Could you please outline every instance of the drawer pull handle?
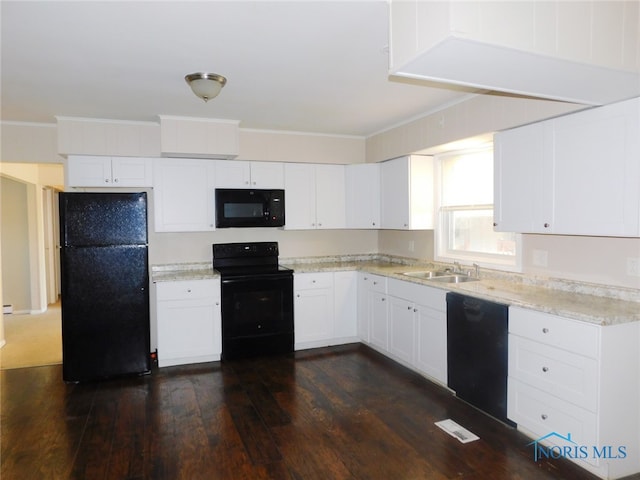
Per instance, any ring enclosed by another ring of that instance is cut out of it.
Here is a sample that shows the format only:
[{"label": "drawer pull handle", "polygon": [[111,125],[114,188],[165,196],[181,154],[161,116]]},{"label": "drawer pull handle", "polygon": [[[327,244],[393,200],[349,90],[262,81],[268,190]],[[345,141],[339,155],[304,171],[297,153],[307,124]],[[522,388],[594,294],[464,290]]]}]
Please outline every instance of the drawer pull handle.
[{"label": "drawer pull handle", "polygon": [[407,309],[410,310],[413,308],[410,306],[408,306]]},{"label": "drawer pull handle", "polygon": [[541,417],[542,420],[547,420],[548,416],[546,414],[542,414]]},{"label": "drawer pull handle", "polygon": [[187,293],[191,293],[191,289],[187,289]]},{"label": "drawer pull handle", "polygon": [[542,369],[543,372],[548,372],[549,370],[549,368],[545,366],[543,366]]},{"label": "drawer pull handle", "polygon": [[549,332],[549,329],[547,328],[543,328],[542,331],[545,335],[546,334]]},{"label": "drawer pull handle", "polygon": [[375,285],[377,285],[377,282],[375,281],[372,283]]}]

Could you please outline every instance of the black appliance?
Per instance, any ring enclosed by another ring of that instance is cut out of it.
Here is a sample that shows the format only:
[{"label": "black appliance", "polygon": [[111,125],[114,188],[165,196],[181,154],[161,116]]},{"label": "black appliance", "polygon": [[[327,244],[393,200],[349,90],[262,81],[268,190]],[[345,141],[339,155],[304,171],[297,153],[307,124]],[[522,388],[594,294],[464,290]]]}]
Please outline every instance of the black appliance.
[{"label": "black appliance", "polygon": [[60,193],[59,198],[61,249],[63,380],[73,382],[85,381],[130,374],[150,373],[150,349],[147,232],[147,197],[144,193]]},{"label": "black appliance", "polygon": [[293,270],[278,265],[278,242],[251,242],[249,243],[233,243],[213,244],[213,267],[221,274],[222,348],[222,359],[227,360],[262,355],[288,353],[293,351],[294,339],[293,294]]},{"label": "black appliance", "polygon": [[215,189],[216,223],[216,228],[241,227],[280,227],[285,225],[285,209],[284,190],[272,189]]},{"label": "black appliance", "polygon": [[448,386],[455,391],[458,397],[494,417],[510,425],[516,425],[507,418],[508,333],[508,306],[450,292],[446,295],[447,305],[447,338]]}]

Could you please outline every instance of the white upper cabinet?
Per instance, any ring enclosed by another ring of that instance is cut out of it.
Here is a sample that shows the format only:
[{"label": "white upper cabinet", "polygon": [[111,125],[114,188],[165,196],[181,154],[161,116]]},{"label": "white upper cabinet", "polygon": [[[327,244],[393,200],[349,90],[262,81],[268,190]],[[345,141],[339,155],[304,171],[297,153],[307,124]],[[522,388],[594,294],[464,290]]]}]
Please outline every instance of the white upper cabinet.
[{"label": "white upper cabinet", "polygon": [[161,155],[169,157],[216,158],[227,159],[236,157],[239,152],[239,121],[231,120],[223,120],[160,115]]},{"label": "white upper cabinet", "polygon": [[214,216],[214,197],[215,187],[214,182],[215,168],[213,162],[205,160],[191,159],[157,159],[154,168],[154,216],[156,232],[177,232],[210,231],[215,229]]},{"label": "white upper cabinet", "polygon": [[640,30],[637,26],[640,10],[638,2],[547,1],[479,2],[451,0],[435,2],[419,0],[392,0],[390,11],[390,70],[392,74],[487,89],[595,105],[610,103],[640,95]]},{"label": "white upper cabinet", "polygon": [[380,229],[380,165],[377,163],[362,164],[346,165],[346,202],[347,228],[358,229]]},{"label": "white upper cabinet", "polygon": [[151,158],[127,157],[112,157],[75,155],[68,158],[65,164],[66,187],[151,187],[153,182],[152,171],[152,162]]},{"label": "white upper cabinet", "polygon": [[57,131],[58,153],[63,156],[78,155],[85,155],[145,157],[158,157],[160,152],[160,129],[158,123],[148,122],[132,122],[101,119],[94,119],[57,116]]},{"label": "white upper cabinet", "polygon": [[433,228],[434,207],[433,174],[433,158],[429,156],[412,155],[380,163],[381,207],[381,227],[385,229],[416,230]]},{"label": "white upper cabinet", "polygon": [[344,165],[320,164],[308,164],[286,163],[284,167],[285,175],[285,207],[286,217],[285,229],[336,229],[345,228],[346,224],[345,193],[345,172]]},{"label": "white upper cabinet", "polygon": [[284,167],[282,163],[276,162],[225,161],[219,159],[215,164],[215,179],[216,187],[223,188],[246,188],[269,189],[284,189]]},{"label": "white upper cabinet", "polygon": [[502,132],[495,136],[495,187],[494,209],[496,230],[535,233],[578,235],[634,237],[640,236],[640,191],[638,187],[640,176],[640,99],[634,99]]}]

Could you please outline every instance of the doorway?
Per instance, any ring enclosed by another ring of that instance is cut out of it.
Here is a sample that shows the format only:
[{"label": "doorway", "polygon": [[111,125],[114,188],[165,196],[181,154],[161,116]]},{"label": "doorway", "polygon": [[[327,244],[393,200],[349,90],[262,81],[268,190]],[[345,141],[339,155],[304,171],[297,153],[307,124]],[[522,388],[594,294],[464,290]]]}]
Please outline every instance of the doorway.
[{"label": "doorway", "polygon": [[3,310],[11,313],[3,314],[5,345],[0,350],[0,369],[16,368],[61,363],[62,359],[59,264],[59,233],[57,207],[58,190],[53,187],[36,185],[20,179],[2,175],[2,215],[1,219],[2,247],[3,303],[11,306]]}]

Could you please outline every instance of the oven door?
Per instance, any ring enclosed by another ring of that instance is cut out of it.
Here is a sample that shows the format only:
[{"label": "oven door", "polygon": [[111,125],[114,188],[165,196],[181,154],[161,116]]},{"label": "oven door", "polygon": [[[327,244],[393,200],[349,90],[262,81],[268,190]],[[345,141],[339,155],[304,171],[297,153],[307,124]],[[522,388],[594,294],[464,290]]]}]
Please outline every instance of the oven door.
[{"label": "oven door", "polygon": [[277,274],[223,278],[221,283],[222,309],[223,358],[227,359],[253,355],[279,352],[281,353],[293,351],[293,278],[291,273],[281,275]]}]

